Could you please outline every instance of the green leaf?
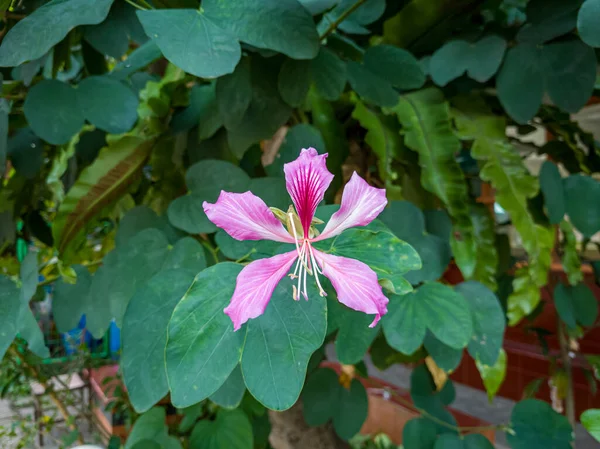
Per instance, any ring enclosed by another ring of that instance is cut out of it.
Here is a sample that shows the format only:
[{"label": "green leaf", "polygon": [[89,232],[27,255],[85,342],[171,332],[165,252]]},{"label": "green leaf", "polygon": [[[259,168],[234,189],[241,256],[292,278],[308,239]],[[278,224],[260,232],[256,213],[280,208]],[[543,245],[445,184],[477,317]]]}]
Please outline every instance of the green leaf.
[{"label": "green leaf", "polygon": [[383,107],[391,107],[397,104],[398,100],[398,94],[390,83],[371,71],[363,65],[353,61],[347,61],[347,75],[351,86],[362,99],[370,103]]},{"label": "green leaf", "polygon": [[568,220],[561,221],[559,226],[563,236],[563,249],[562,262],[563,268],[571,285],[575,285],[584,280],[584,276],[581,267],[581,262],[577,250],[577,239],[573,227]]},{"label": "green leaf", "polygon": [[490,403],[498,391],[504,380],[507,368],[507,356],[504,349],[500,349],[499,356],[493,365],[486,365],[477,360],[476,361],[476,366],[479,372],[490,401]]},{"label": "green leaf", "polygon": [[419,163],[421,167],[421,182],[424,188],[435,195],[445,204],[449,214],[454,219],[453,236],[451,246],[456,262],[465,278],[470,279],[478,262],[476,242],[468,206],[470,202],[465,178],[455,157],[455,153],[460,149],[460,142],[454,135],[450,126],[449,108],[440,91],[436,89],[427,89],[401,96],[400,101],[393,109],[388,110],[388,113],[395,113],[403,127],[405,144],[413,150],[419,153]]},{"label": "green leaf", "polygon": [[311,82],[311,61],[288,59],[282,64],[278,79],[278,86],[279,92],[284,101],[291,106],[296,107],[300,106],[304,101],[308,92]]},{"label": "green leaf", "polygon": [[457,131],[461,139],[474,140],[470,154],[482,164],[480,175],[483,180],[491,183],[496,191],[496,200],[510,216],[513,224],[520,236],[529,258],[529,265],[518,270],[513,285],[513,291],[508,302],[508,315],[510,324],[514,325],[522,318],[532,312],[540,300],[540,288],[546,284],[551,261],[551,252],[554,242],[554,233],[551,229],[537,224],[528,208],[528,200],[538,194],[539,187],[536,178],[530,175],[519,153],[507,140],[505,132],[506,124],[503,118],[493,115],[479,100],[473,98],[457,102],[458,110],[455,116]]},{"label": "green leaf", "polygon": [[4,172],[6,165],[6,160],[8,149],[9,120],[10,105],[6,99],[1,99],[0,102],[0,172]]},{"label": "green leaf", "polygon": [[144,205],[140,205],[129,210],[120,221],[115,238],[115,242],[117,247],[125,245],[129,239],[133,238],[138,233],[145,229],[152,228],[157,229],[164,233],[170,243],[176,243],[184,234],[176,230],[169,224],[167,217],[163,215],[159,217],[155,211]]},{"label": "green leaf", "polygon": [[149,409],[167,394],[169,390],[165,368],[165,348],[167,340],[167,328],[171,314],[179,301],[186,293],[193,280],[195,272],[181,269],[179,270],[167,270],[159,272],[137,291],[129,303],[123,318],[122,333],[121,369],[130,400],[136,411],[143,412]]},{"label": "green leaf", "polygon": [[[384,0],[369,0],[365,2],[344,19],[338,26],[339,29],[350,34],[368,34],[369,30],[364,26],[370,24],[378,19],[384,12],[386,5]],[[331,24],[337,20],[356,3],[354,0],[341,0],[334,10],[325,15],[319,26],[320,33],[323,33]]]},{"label": "green leaf", "polygon": [[486,437],[480,434],[470,434],[463,436],[459,436],[455,434],[443,434],[438,438],[433,447],[435,449],[493,449],[494,447]]},{"label": "green leaf", "polygon": [[121,61],[115,65],[109,76],[114,79],[121,80],[125,79],[142,68],[146,66],[162,56],[161,50],[158,47],[154,41],[148,41],[130,53],[124,61]]},{"label": "green leaf", "polygon": [[79,105],[76,91],[68,84],[55,80],[43,80],[29,90],[23,106],[23,110],[28,123],[32,130],[40,137],[51,144],[58,145],[67,143],[70,139],[84,124],[84,119]]},{"label": "green leaf", "polygon": [[223,120],[225,127],[229,129],[233,128],[239,124],[243,118],[246,111],[250,105],[253,96],[252,89],[250,66],[250,58],[242,58],[231,74],[219,77],[216,83],[216,98],[218,111]]},{"label": "green leaf", "polygon": [[139,174],[155,141],[131,136],[126,136],[113,142],[101,150],[95,161],[81,172],[78,179],[68,192],[63,202],[60,206],[53,224],[53,233],[55,245],[65,261],[74,256],[79,245],[85,241],[85,232],[87,228],[94,225],[93,219],[103,210],[115,202],[124,193],[129,189],[131,181]]},{"label": "green leaf", "polygon": [[570,329],[575,329],[578,324],[582,326],[592,326],[598,315],[598,303],[596,298],[592,291],[583,282],[573,286],[562,284],[556,286],[554,292],[554,300],[557,311],[560,317]]},{"label": "green leaf", "polygon": [[557,224],[562,221],[566,211],[564,186],[563,181],[556,164],[546,160],[542,165],[539,176],[540,187],[544,197],[544,202],[549,220],[551,224]]},{"label": "green leaf", "polygon": [[394,86],[400,89],[405,90],[418,89],[422,87],[426,78],[417,60],[412,54],[405,50],[391,45],[376,45],[367,50],[364,57],[364,64],[367,69],[389,82]]},{"label": "green leaf", "polygon": [[373,328],[369,327],[370,323],[373,321],[373,317],[358,311],[353,310],[344,306],[338,309],[339,331],[336,339],[335,346],[337,359],[344,364],[353,364],[357,363],[363,359],[373,341],[377,336],[381,327],[378,325]]},{"label": "green leaf", "polygon": [[133,449],[137,443],[143,440],[150,440],[155,441],[160,439],[167,434],[166,419],[166,413],[164,408],[160,407],[155,407],[143,414],[138,418],[130,432],[125,445],[125,449]]},{"label": "green leaf", "polygon": [[222,312],[230,300],[235,286],[234,280],[241,270],[242,266],[231,263],[220,263],[204,270],[197,275],[192,285],[176,307],[170,319],[168,330],[168,339],[165,353],[167,373],[173,404],[179,407],[185,407],[196,403],[215,393],[223,384],[239,362],[244,339],[243,331],[234,332],[230,318]]},{"label": "green leaf", "polygon": [[21,309],[20,292],[15,283],[11,281],[8,277],[0,276],[0,353],[2,358],[15,337],[17,333],[19,322],[19,314]]},{"label": "green leaf", "polygon": [[198,125],[197,138],[200,140],[208,139],[214,135],[223,124],[223,120],[217,109],[217,103],[215,83],[196,85],[191,89],[190,98],[190,103],[188,107],[174,116],[171,122],[171,127],[174,133],[188,130]]},{"label": "green leaf", "polygon": [[313,284],[309,285],[309,301],[293,301],[291,282],[281,282],[276,288],[264,314],[248,322],[241,367],[247,388],[257,400],[267,407],[274,410],[284,410],[290,407],[297,401],[303,386],[308,362],[312,353],[320,347],[325,337],[327,323],[326,300],[318,295],[317,289]]},{"label": "green leaf", "polygon": [[270,176],[284,177],[284,173],[283,168],[284,164],[291,162],[297,159],[301,148],[305,148],[314,147],[321,155],[326,150],[322,135],[318,129],[309,124],[302,123],[293,126],[288,130],[278,152],[275,156],[272,163],[265,167],[266,173]]},{"label": "green leaf", "polygon": [[443,343],[436,338],[428,331],[423,342],[424,346],[428,353],[433,359],[438,367],[448,373],[452,373],[460,363],[462,358],[463,353],[463,349],[454,349]]},{"label": "green leaf", "polygon": [[440,341],[455,349],[460,349],[466,346],[471,338],[473,331],[473,325],[469,306],[462,296],[443,284],[427,282],[414,291],[403,296],[392,296],[388,306],[389,312],[382,320],[384,333],[389,344],[399,351],[405,354],[411,354],[420,346],[425,336],[425,330],[429,329]]},{"label": "green leaf", "polygon": [[335,415],[336,411],[339,407],[338,403],[340,391],[342,387],[339,382],[338,375],[333,370],[326,368],[317,370],[308,377],[307,381],[302,393],[303,409],[303,415],[306,422],[309,426],[318,426],[326,424]]},{"label": "green leaf", "polygon": [[202,205],[204,201],[214,203],[222,190],[229,192],[243,192],[247,190],[250,180],[247,174],[240,168],[228,162],[215,160],[203,160],[190,167],[186,174],[186,183],[189,190],[188,194],[175,200],[170,204],[167,212],[170,221],[174,226],[191,234],[215,232],[217,228],[208,218],[204,212]]},{"label": "green leaf", "polygon": [[477,249],[477,255],[479,262],[475,268],[472,279],[480,282],[493,291],[497,290],[496,274],[498,270],[499,257],[496,245],[495,223],[492,215],[487,207],[478,204],[476,205],[471,205],[470,214],[474,227],[474,233],[478,242]]},{"label": "green leaf", "polygon": [[533,0],[527,4],[526,12],[528,23],[520,29],[516,37],[519,42],[530,42],[535,44],[539,44],[572,31],[575,27],[577,19],[578,10],[583,0],[576,0],[568,2],[564,2],[560,0]]},{"label": "green leaf", "polygon": [[21,303],[29,303],[35,293],[38,286],[38,250],[33,250],[28,253],[22,261],[20,267],[21,293]]},{"label": "green leaf", "polygon": [[482,284],[474,281],[468,281],[455,286],[455,290],[462,295],[469,305],[472,313],[473,321],[473,335],[468,345],[468,350],[473,359],[478,360],[482,363],[488,365],[493,365],[496,361],[500,353],[502,347],[505,328],[505,319],[504,312],[498,299],[494,293]]},{"label": "green leaf", "polygon": [[600,442],[600,409],[588,409],[581,414],[580,420],[582,424],[586,429],[596,440]]},{"label": "green leaf", "polygon": [[28,343],[28,347],[33,353],[42,358],[46,358],[50,357],[49,349],[45,346],[44,336],[38,322],[34,316],[30,308],[28,303],[22,303],[18,319],[18,335]]},{"label": "green leaf", "polygon": [[138,118],[137,109],[139,102],[137,97],[133,91],[122,83],[109,77],[103,76],[92,76],[86,78],[78,85],[77,94],[77,100],[83,114],[87,120],[98,128],[113,134],[120,134],[129,131],[135,124]]},{"label": "green leaf", "polygon": [[39,172],[44,163],[44,142],[36,136],[30,128],[19,128],[8,141],[7,153],[17,173],[29,179],[35,177]]},{"label": "green leaf", "polygon": [[414,418],[406,423],[402,431],[402,441],[405,449],[433,449],[436,439],[437,430],[435,426],[431,421],[421,418]]},{"label": "green leaf", "polygon": [[190,449],[253,449],[253,434],[251,424],[246,414],[240,410],[218,410],[215,421],[202,420],[197,423],[190,436],[189,445]]},{"label": "green leaf", "polygon": [[564,181],[566,207],[566,211],[572,224],[587,238],[591,238],[596,232],[600,231],[600,208],[596,207],[589,207],[593,204],[597,204],[600,199],[600,183],[589,176],[579,174],[569,176]]},{"label": "green leaf", "polygon": [[367,417],[368,413],[368,398],[366,390],[360,381],[356,378],[352,380],[349,390],[343,387],[339,389],[338,405],[333,416],[333,425],[336,432],[341,439],[348,440],[359,432]]},{"label": "green leaf", "polygon": [[130,39],[140,44],[145,43],[148,39],[143,30],[136,15],[136,9],[128,3],[122,2],[115,2],[112,7],[106,19],[101,23],[97,25],[84,27],[84,36],[86,41],[96,50],[101,54],[110,56],[118,60],[128,51]]},{"label": "green leaf", "polygon": [[[508,114],[517,122],[523,124],[535,116],[542,102],[543,93],[547,92],[553,102],[563,110],[574,113],[583,107],[592,93],[596,78],[596,59],[593,49],[578,40],[564,41],[541,45],[526,43],[519,44],[508,51],[503,65],[498,75],[497,86],[499,99]],[[573,77],[571,73],[578,73],[578,77]]]},{"label": "green leaf", "polygon": [[569,449],[573,440],[573,431],[566,417],[559,414],[552,409],[550,405],[539,400],[529,399],[517,403],[514,408],[511,417],[511,425],[513,432],[506,435],[508,442],[513,449]]},{"label": "green leaf", "polygon": [[471,78],[481,83],[487,82],[497,71],[501,64],[507,45],[504,39],[495,35],[488,35],[474,43],[461,40],[453,40],[446,43],[432,55],[429,65],[429,72],[434,82],[440,86],[444,86],[465,73]]},{"label": "green leaf", "polygon": [[[319,39],[313,19],[309,12],[296,0],[282,0],[265,2],[261,0],[238,0],[234,2],[224,2],[220,0],[204,0],[202,7],[208,16],[222,27],[227,29],[241,41],[259,48],[277,51],[295,59],[313,59],[319,51]],[[268,25],[277,24],[276,28]]]},{"label": "green leaf", "polygon": [[[167,59],[178,67],[195,76],[210,78],[232,73],[241,57],[241,50],[235,35],[219,24],[205,12],[189,9],[157,9],[137,12],[138,17],[146,33],[156,44]],[[208,11],[208,7],[203,4],[204,9]]]},{"label": "green leaf", "polygon": [[15,25],[4,38],[0,47],[0,66],[6,67],[17,66],[25,62],[40,58],[59,42],[74,28],[79,25],[98,24],[106,18],[113,0],[53,0],[38,8]]},{"label": "green leaf", "polygon": [[[454,388],[451,381],[447,381],[441,391],[438,391],[432,377],[425,364],[420,364],[412,371],[410,379],[410,391],[411,397],[415,406],[424,410],[430,415],[453,426],[457,425],[456,421],[452,415],[445,407],[453,401],[455,394]],[[456,431],[442,425],[436,422],[437,433],[456,433]],[[423,419],[427,419],[425,414]]]},{"label": "green leaf", "polygon": [[333,52],[322,46],[316,58],[311,61],[310,69],[313,81],[319,94],[325,99],[331,101],[337,100],[341,95],[346,85],[347,79],[347,73],[346,64]]},{"label": "green leaf", "polygon": [[168,270],[173,269],[178,270],[183,269],[193,273],[194,275],[203,270],[207,266],[205,253],[203,247],[198,241],[191,237],[185,237],[181,239],[171,248],[164,261],[161,268],[163,270]]},{"label": "green leaf", "polygon": [[360,125],[367,130],[365,141],[377,156],[379,164],[379,174],[386,183],[388,194],[393,188],[398,189],[398,187],[393,185],[392,182],[398,180],[399,176],[398,172],[392,167],[393,160],[400,158],[402,143],[397,124],[392,118],[381,114],[364,105],[361,101],[357,101],[352,117],[359,121]]},{"label": "green leaf", "polygon": [[579,10],[577,20],[577,29],[582,40],[587,44],[593,47],[600,47],[600,33],[597,26],[597,20],[600,15],[600,0],[586,0]]},{"label": "green leaf", "polygon": [[[57,281],[54,286],[52,306],[53,314],[57,329],[60,333],[64,333],[76,328],[83,314],[87,312],[90,305],[89,295],[92,278],[87,268],[80,265],[74,265],[72,266],[77,276],[76,283],[72,284],[67,282],[62,278]],[[94,313],[93,309],[89,312]]]},{"label": "green leaf", "polygon": [[223,385],[214,393],[209,398],[210,400],[221,407],[233,409],[238,407],[241,402],[246,390],[240,367],[238,365],[231,373]]}]

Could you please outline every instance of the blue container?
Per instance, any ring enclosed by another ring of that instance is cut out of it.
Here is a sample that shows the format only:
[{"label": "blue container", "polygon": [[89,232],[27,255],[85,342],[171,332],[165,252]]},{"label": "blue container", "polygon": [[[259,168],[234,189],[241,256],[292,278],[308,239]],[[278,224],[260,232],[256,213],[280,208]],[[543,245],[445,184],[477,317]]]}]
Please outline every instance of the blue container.
[{"label": "blue container", "polygon": [[120,353],[120,330],[117,326],[114,320],[112,320],[109,329],[109,352],[113,360],[118,360]]}]

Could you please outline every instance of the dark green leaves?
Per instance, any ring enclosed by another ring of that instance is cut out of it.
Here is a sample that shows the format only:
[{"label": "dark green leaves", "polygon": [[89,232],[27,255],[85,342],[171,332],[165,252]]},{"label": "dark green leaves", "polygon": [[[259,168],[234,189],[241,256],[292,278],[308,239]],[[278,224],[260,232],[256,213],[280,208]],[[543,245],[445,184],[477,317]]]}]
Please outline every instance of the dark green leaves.
[{"label": "dark green leaves", "polygon": [[[219,25],[204,12],[191,9],[160,9],[162,10],[138,11],[138,16],[148,36],[154,40],[167,59],[190,74],[201,77],[217,77],[233,71],[241,56],[241,50],[235,35],[223,27]],[[203,4],[203,9],[210,9]]]},{"label": "dark green leaves", "polygon": [[20,292],[15,283],[5,276],[0,276],[0,320],[1,324],[0,329],[0,357],[3,357],[7,349],[17,334],[19,321],[19,312],[21,307],[20,296]]},{"label": "dark green leaves", "polygon": [[82,114],[87,120],[98,128],[113,134],[120,134],[129,131],[137,121],[138,98],[133,91],[122,83],[108,77],[94,76],[85,79],[78,85],[77,98]]},{"label": "dark green leaves", "polygon": [[303,394],[303,411],[306,422],[312,426],[322,425],[332,419],[335,431],[341,438],[347,440],[357,434],[367,417],[368,409],[368,400],[366,391],[358,379],[353,379],[348,389],[340,384],[336,373],[329,369],[319,369],[312,374],[307,381]]},{"label": "dark green leaves", "polygon": [[43,80],[30,89],[24,104],[24,113],[29,125],[36,135],[50,143],[56,145],[67,143],[72,136],[84,125],[84,119],[79,106],[77,92],[68,84],[55,80]]},{"label": "dark green leaves", "polygon": [[297,0],[281,0],[275,1],[249,0],[224,1],[220,0],[205,0],[201,7],[211,19],[221,27],[226,29],[241,41],[249,44],[255,47],[277,51],[295,59],[312,59],[317,55],[319,48],[319,40],[315,25],[309,12]]},{"label": "dark green leaves", "polygon": [[253,434],[251,424],[246,414],[241,410],[218,410],[215,420],[209,420],[205,419],[198,422],[194,428],[190,436],[189,445],[190,449],[253,449]]},{"label": "dark green leaves", "polygon": [[[570,40],[542,45],[537,45],[526,43],[520,44],[508,51],[497,80],[498,96],[507,113],[518,123],[524,123],[534,117],[542,101],[543,94],[547,92],[554,103],[566,112],[576,112],[585,105],[592,92],[596,77],[596,59],[593,49],[578,40]],[[578,72],[577,78],[571,75]]]},{"label": "dark green leaves", "polygon": [[407,422],[403,428],[402,437],[404,448],[409,449],[433,449],[436,439],[437,430],[434,424],[430,421],[420,418],[415,418]]},{"label": "dark green leaves", "polygon": [[382,107],[391,107],[397,104],[398,98],[398,94],[389,82],[384,80],[378,75],[372,72],[363,65],[350,60],[347,64],[348,77],[350,84],[357,94],[366,101]]},{"label": "dark green leaves", "polygon": [[168,379],[173,403],[178,407],[185,407],[196,403],[215,393],[226,380],[239,361],[244,339],[244,331],[234,332],[232,323],[228,316],[224,314],[223,310],[231,298],[235,285],[235,279],[241,269],[240,265],[229,263],[222,263],[206,269],[199,274],[185,295],[177,305],[169,322],[168,339],[165,353]]},{"label": "dark green leaves", "polygon": [[[475,433],[464,436],[459,436],[455,434],[442,434],[436,441],[433,449],[493,449],[494,447],[486,437],[480,434]],[[410,447],[406,448],[410,449]]]},{"label": "dark green leaves", "polygon": [[563,284],[558,284],[554,291],[554,300],[557,311],[560,317],[570,329],[575,329],[577,325],[585,326],[589,326],[593,325],[598,315],[598,303],[592,291],[585,284],[581,283],[574,286],[570,286]]},{"label": "dark green leaves", "polygon": [[201,233],[207,233],[216,231],[216,226],[209,221],[202,207],[202,201],[215,202],[222,189],[228,192],[242,192],[247,190],[250,180],[246,173],[238,167],[225,161],[205,160],[198,163],[189,168],[186,174],[186,183],[189,190],[188,194],[175,200],[169,205],[168,212],[169,219],[174,226],[192,234]]},{"label": "dark green leaves", "polygon": [[235,127],[242,119],[252,100],[252,88],[250,66],[250,62],[249,58],[243,58],[232,73],[219,78],[216,83],[216,97],[218,110],[226,127],[231,128]]},{"label": "dark green leaves", "polygon": [[434,53],[430,60],[429,71],[434,82],[440,86],[444,86],[451,81],[457,78],[466,72],[470,78],[482,83],[488,81],[497,71],[502,61],[506,47],[506,41],[500,37],[493,35],[489,35],[474,43],[461,40],[449,41]]},{"label": "dark green leaves", "polygon": [[513,449],[567,449],[571,447],[571,443],[573,439],[573,431],[566,418],[553,410],[550,405],[539,400],[531,399],[519,402],[515,405],[511,417],[511,426],[514,433],[507,433],[507,438],[508,442]]},{"label": "dark green leaves", "polygon": [[167,326],[172,313],[176,305],[185,294],[193,280],[195,272],[190,270],[180,269],[162,271],[155,276],[146,284],[139,289],[130,301],[123,319],[121,369],[130,400],[137,411],[142,412],[147,410],[168,393],[168,386],[165,368],[165,347],[167,339]]},{"label": "dark green leaves", "polygon": [[284,101],[291,106],[297,107],[302,104],[308,92],[311,83],[310,62],[307,61],[288,59],[282,65],[278,80],[278,89]]},{"label": "dark green leaves", "polygon": [[425,76],[418,61],[412,54],[405,50],[391,45],[378,45],[369,48],[366,52],[364,58],[364,64],[367,69],[376,74],[396,87],[403,90],[417,89],[423,86],[425,82]]},{"label": "dark green leaves", "polygon": [[24,62],[39,58],[65,37],[69,31],[79,25],[102,23],[107,15],[113,0],[54,0],[40,7],[15,25],[4,38],[0,50],[0,67],[17,66]]},{"label": "dark green leaves", "polygon": [[53,314],[58,332],[67,332],[75,328],[80,320],[82,315],[88,311],[89,299],[89,292],[92,278],[87,268],[80,265],[74,265],[73,268],[77,276],[75,284],[68,283],[61,279],[57,281],[54,287],[53,300]]},{"label": "dark green leaves", "polygon": [[343,91],[347,80],[346,65],[336,54],[322,46],[316,58],[311,61],[311,66],[312,78],[318,92],[325,99],[331,101],[337,100]]},{"label": "dark green leaves", "polygon": [[557,224],[561,222],[565,213],[565,194],[563,185],[563,181],[556,164],[549,161],[545,161],[542,166],[540,173],[540,187],[544,197],[544,203],[546,207],[548,217],[551,224]]},{"label": "dark green leaves", "polygon": [[461,349],[467,345],[473,333],[473,326],[470,308],[464,298],[449,287],[438,283],[425,283],[413,292],[402,296],[392,296],[388,306],[389,313],[382,319],[384,333],[389,344],[399,351],[405,354],[411,354],[419,348],[423,341],[427,328],[441,341],[452,348]]},{"label": "dark green leaves", "polygon": [[275,410],[283,410],[292,406],[297,400],[303,387],[308,361],[313,352],[321,346],[325,336],[327,324],[325,298],[320,297],[314,285],[309,287],[309,301],[292,301],[292,283],[284,280],[276,288],[264,314],[257,318],[249,321],[247,325],[247,332],[242,359],[242,371],[246,385],[253,396],[266,406]]},{"label": "dark green leaves", "polygon": [[586,0],[579,10],[577,21],[577,29],[582,40],[587,44],[594,47],[600,47],[600,31],[597,26],[600,15],[600,0]]},{"label": "dark green leaves", "polygon": [[596,206],[600,203],[600,182],[588,176],[579,174],[570,176],[564,180],[566,211],[572,224],[588,239],[600,230],[600,208]]}]

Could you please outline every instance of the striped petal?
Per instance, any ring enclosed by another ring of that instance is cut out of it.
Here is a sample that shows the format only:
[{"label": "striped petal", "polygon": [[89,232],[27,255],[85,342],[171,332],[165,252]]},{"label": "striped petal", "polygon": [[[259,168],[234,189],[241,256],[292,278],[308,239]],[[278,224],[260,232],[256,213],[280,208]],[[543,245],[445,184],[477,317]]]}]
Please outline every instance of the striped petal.
[{"label": "striped petal", "polygon": [[337,235],[350,227],[361,226],[366,226],[378,216],[386,206],[387,202],[385,194],[385,189],[379,189],[371,186],[355,172],[350,180],[346,185],[343,192],[340,209],[333,214],[322,233],[318,237],[313,240],[317,241],[326,239]]},{"label": "striped petal", "polygon": [[306,149],[302,149],[299,157],[294,161],[284,165],[284,170],[287,189],[291,197],[301,222],[304,232],[304,238],[308,237],[309,228],[318,204],[323,200],[324,194],[333,179],[334,175],[329,172],[326,166],[326,162],[327,154],[319,155],[313,147]]},{"label": "striped petal", "polygon": [[294,239],[285,229],[281,223],[267,206],[264,201],[250,192],[240,193],[231,193],[222,191],[216,203],[212,204],[205,201],[203,205],[204,210],[210,220],[217,226],[223,229],[232,237],[238,240],[269,240],[288,243],[293,243]]},{"label": "striped petal", "polygon": [[247,265],[239,274],[237,278],[235,290],[229,305],[224,309],[224,313],[230,317],[236,331],[247,321],[263,314],[279,281],[290,271],[291,266],[297,257],[297,252],[293,251],[269,258],[257,260]]},{"label": "striped petal", "polygon": [[324,274],[331,282],[336,291],[339,301],[352,309],[363,312],[370,315],[374,313],[375,317],[369,327],[374,327],[383,315],[387,313],[388,298],[383,295],[382,289],[378,282],[376,273],[365,264],[357,260],[323,253],[313,249],[315,257]]}]

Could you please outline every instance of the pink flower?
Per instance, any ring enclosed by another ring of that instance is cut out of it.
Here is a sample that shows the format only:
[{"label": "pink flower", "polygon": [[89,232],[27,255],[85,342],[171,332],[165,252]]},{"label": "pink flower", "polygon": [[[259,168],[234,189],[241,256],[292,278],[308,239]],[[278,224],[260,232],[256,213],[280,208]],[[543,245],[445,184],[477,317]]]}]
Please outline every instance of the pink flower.
[{"label": "pink flower", "polygon": [[223,310],[231,319],[237,331],[244,322],[263,314],[278,283],[290,270],[296,260],[296,266],[291,276],[293,282],[297,281],[293,288],[295,301],[302,296],[308,300],[306,284],[308,275],[314,276],[321,296],[327,296],[319,280],[320,273],[328,278],[337,292],[338,300],[352,309],[376,316],[370,327],[374,327],[381,317],[386,313],[388,300],[383,294],[375,272],[364,263],[357,260],[323,253],[313,247],[311,243],[334,237],[350,227],[367,225],[379,215],[387,203],[384,189],[378,189],[368,185],[361,177],[354,173],[344,190],[340,208],[333,214],[320,236],[312,225],[315,212],[333,178],[332,174],[327,170],[325,161],[327,154],[319,155],[314,148],[302,149],[299,158],[284,166],[287,189],[292,199],[297,215],[291,208],[285,216],[280,212],[280,218],[285,220],[288,230],[261,199],[249,192],[239,194],[222,191],[215,204],[203,203],[204,210],[210,220],[237,240],[270,240],[286,243],[295,243],[296,250],[272,257],[251,262],[238,274],[235,290],[230,304]]}]

